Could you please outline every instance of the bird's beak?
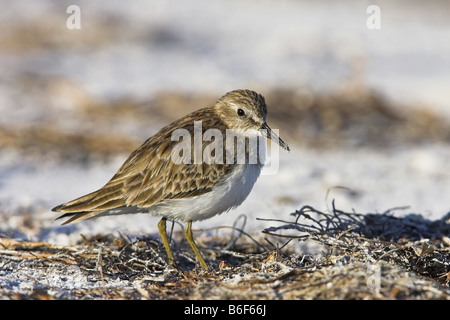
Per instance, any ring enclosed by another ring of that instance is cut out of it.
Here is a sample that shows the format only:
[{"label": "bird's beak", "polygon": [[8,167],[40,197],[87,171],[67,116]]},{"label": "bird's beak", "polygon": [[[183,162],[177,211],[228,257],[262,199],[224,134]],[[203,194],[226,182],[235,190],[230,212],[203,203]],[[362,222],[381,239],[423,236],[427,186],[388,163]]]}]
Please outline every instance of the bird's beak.
[{"label": "bird's beak", "polygon": [[262,135],[268,139],[270,139],[278,144],[279,144],[279,146],[288,151],[290,151],[288,144],[287,144],[276,134],[273,131],[267,124],[268,123],[263,123],[263,124],[259,130],[260,131]]}]

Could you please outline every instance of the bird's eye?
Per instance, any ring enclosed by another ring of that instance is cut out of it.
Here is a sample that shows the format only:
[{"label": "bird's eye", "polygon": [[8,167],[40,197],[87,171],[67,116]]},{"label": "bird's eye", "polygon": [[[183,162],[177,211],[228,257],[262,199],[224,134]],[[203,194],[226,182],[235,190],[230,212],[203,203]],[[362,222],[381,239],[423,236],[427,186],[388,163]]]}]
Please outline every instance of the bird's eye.
[{"label": "bird's eye", "polygon": [[242,117],[242,116],[246,115],[245,114],[244,110],[240,109],[237,110],[237,115]]}]

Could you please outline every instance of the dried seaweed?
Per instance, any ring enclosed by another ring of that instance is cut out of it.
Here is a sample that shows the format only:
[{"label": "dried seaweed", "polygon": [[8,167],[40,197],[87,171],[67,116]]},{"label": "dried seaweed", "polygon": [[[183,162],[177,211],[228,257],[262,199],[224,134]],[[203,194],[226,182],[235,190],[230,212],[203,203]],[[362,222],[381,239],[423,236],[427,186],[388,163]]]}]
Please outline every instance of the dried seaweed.
[{"label": "dried seaweed", "polygon": [[[261,299],[265,300],[290,299],[450,299],[450,251],[448,215],[437,221],[431,221],[417,215],[394,216],[395,208],[380,214],[349,213],[337,210],[334,203],[330,212],[321,212],[307,205],[291,214],[292,220],[268,220],[281,225],[267,228],[259,235],[244,233],[245,218],[241,228],[223,226],[215,229],[232,229],[231,234],[215,233],[210,229],[197,235],[198,243],[211,270],[205,272],[198,267],[193,254],[181,234],[174,232],[172,239],[177,269],[167,265],[164,248],[157,237],[139,238],[133,241],[121,234],[84,238],[83,244],[75,246],[57,246],[42,242],[31,242],[0,238],[0,297],[12,299]],[[301,243],[312,242],[324,248],[318,253],[307,253],[297,246],[297,238]]]},{"label": "dried seaweed", "polygon": [[[305,206],[290,215],[296,218],[291,222],[269,219],[264,220],[285,223],[279,226],[267,228],[262,232],[270,235],[284,238],[304,240],[309,239],[317,243],[336,250],[335,256],[349,256],[360,262],[375,264],[384,261],[410,271],[433,278],[445,286],[449,287],[450,275],[450,245],[448,236],[450,232],[450,212],[439,220],[431,221],[417,214],[408,214],[401,217],[395,217],[393,213],[398,210],[407,208],[393,208],[379,214],[374,213],[362,214],[353,212],[349,213],[336,209],[333,201],[332,210],[328,213],[322,212],[309,206]],[[295,231],[295,234],[282,234],[286,231]]]}]

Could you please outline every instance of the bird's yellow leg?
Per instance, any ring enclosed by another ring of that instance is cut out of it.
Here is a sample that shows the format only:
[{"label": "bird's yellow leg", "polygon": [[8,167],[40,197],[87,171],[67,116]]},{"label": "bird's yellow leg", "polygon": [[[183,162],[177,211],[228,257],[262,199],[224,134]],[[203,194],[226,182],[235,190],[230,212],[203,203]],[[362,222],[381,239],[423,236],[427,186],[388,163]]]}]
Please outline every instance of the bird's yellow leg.
[{"label": "bird's yellow leg", "polygon": [[169,262],[169,265],[174,266],[175,266],[175,261],[171,250],[170,247],[166,232],[166,218],[162,218],[158,224],[158,226],[159,232],[163,242],[168,258]]},{"label": "bird's yellow leg", "polygon": [[201,254],[197,246],[194,241],[192,231],[192,221],[189,221],[185,229],[185,234],[186,238],[191,246],[201,266],[204,270],[208,270],[208,267]]}]

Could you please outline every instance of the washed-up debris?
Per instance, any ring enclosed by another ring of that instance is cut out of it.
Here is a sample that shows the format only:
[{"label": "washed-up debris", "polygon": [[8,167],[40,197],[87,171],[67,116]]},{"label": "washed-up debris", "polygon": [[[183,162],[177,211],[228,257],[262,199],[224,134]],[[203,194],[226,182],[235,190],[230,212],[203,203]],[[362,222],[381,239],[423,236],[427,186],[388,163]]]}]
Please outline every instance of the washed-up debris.
[{"label": "washed-up debris", "polygon": [[304,240],[309,239],[333,249],[335,257],[349,257],[353,260],[365,263],[373,264],[384,262],[400,267],[407,271],[413,271],[417,273],[434,279],[448,288],[450,279],[450,249],[448,238],[450,231],[450,212],[439,220],[433,221],[424,218],[417,214],[410,214],[399,217],[395,217],[393,213],[397,210],[406,208],[394,208],[380,214],[369,213],[365,214],[343,212],[335,207],[334,202],[332,209],[329,213],[322,212],[309,206],[305,206],[290,215],[296,218],[292,221],[268,220],[284,223],[280,226],[267,228],[263,232],[270,235],[292,239]]},{"label": "washed-up debris", "polygon": [[[271,220],[282,225],[265,229],[261,235],[251,235],[234,227],[232,235],[211,235],[211,230],[204,230],[198,238],[199,245],[211,269],[205,273],[196,263],[195,257],[180,234],[174,233],[172,238],[177,268],[168,266],[164,249],[158,238],[147,237],[131,241],[127,236],[108,236],[85,239],[83,244],[72,246],[58,246],[43,242],[31,242],[0,238],[0,294],[3,298],[16,299],[260,299],[264,300],[285,299],[450,299],[450,248],[448,240],[448,215],[437,221],[430,221],[418,215],[395,217],[392,209],[380,214],[364,214],[342,212],[333,206],[332,211],[328,213],[306,206],[292,214],[293,221]],[[297,240],[311,241],[323,247],[316,253],[306,253],[294,246]],[[285,243],[279,246],[280,239]]]}]

